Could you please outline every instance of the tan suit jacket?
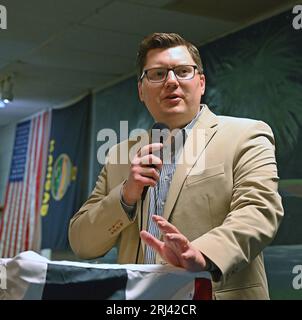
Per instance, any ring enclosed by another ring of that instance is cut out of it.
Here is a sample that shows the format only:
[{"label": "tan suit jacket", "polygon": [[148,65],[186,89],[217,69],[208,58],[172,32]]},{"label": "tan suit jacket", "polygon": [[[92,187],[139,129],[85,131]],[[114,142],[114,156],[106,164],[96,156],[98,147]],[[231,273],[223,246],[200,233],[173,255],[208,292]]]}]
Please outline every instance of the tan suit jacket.
[{"label": "tan suit jacket", "polygon": [[[268,286],[263,261],[262,251],[274,238],[283,214],[281,199],[277,190],[278,179],[274,148],[274,140],[272,132],[268,125],[260,121],[214,115],[205,105],[203,111],[196,122],[187,139],[180,159],[185,159],[184,163],[178,164],[170,187],[164,209],[164,217],[177,227],[191,242],[197,248],[215,263],[221,271],[221,277],[214,273],[213,278],[214,299],[269,299]],[[135,219],[131,221],[122,207],[120,201],[120,190],[129,173],[129,164],[118,165],[111,162],[121,148],[131,148],[135,142],[125,141],[109,151],[108,161],[101,171],[95,188],[87,201],[70,221],[69,237],[71,246],[75,253],[83,258],[93,258],[103,255],[115,245],[118,245],[118,263],[143,263],[144,245],[139,245],[139,232],[141,223],[146,230],[147,212],[149,201],[148,193],[143,208],[143,221],[141,221],[140,204],[138,201]],[[156,263],[163,263],[158,255]],[[138,262],[136,260],[139,247]]]}]

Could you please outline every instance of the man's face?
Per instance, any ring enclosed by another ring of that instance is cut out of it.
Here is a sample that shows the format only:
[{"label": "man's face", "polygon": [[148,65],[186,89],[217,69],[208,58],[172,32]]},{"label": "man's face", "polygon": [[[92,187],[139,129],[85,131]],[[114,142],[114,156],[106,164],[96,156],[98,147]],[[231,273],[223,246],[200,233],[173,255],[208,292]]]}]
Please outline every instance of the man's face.
[{"label": "man's face", "polygon": [[[200,75],[196,69],[194,78],[187,80],[178,80],[172,71],[169,71],[167,78],[164,82],[156,83],[152,83],[145,77],[138,84],[139,96],[141,100],[146,106],[156,122],[162,122],[168,125],[171,129],[183,127],[193,119],[200,109],[200,103],[201,97],[204,93],[205,89],[205,79],[204,75]],[[172,68],[181,65],[196,65],[196,64],[185,46],[178,46],[173,48],[163,49],[153,49],[148,52],[146,59],[146,63],[144,70],[157,67]]]}]

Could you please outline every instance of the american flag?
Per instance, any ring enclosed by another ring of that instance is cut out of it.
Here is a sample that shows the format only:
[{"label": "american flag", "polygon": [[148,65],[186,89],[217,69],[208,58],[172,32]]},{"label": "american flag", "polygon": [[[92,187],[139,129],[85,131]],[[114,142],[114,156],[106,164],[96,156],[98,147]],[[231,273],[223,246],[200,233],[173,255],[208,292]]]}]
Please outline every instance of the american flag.
[{"label": "american flag", "polygon": [[210,272],[191,272],[169,265],[109,264],[89,263],[70,261],[51,261],[31,251],[19,253],[15,258],[0,259],[0,266],[3,265],[6,271],[6,283],[0,287],[0,300],[22,299],[27,300],[96,300],[170,300],[212,300],[212,286]]},{"label": "american flag", "polygon": [[42,197],[43,183],[49,138],[51,112],[47,111],[39,114],[26,121],[17,124],[10,173],[5,198],[3,215],[0,221],[0,257],[12,257],[21,252],[28,250],[38,250],[40,245],[40,219],[39,214]]}]

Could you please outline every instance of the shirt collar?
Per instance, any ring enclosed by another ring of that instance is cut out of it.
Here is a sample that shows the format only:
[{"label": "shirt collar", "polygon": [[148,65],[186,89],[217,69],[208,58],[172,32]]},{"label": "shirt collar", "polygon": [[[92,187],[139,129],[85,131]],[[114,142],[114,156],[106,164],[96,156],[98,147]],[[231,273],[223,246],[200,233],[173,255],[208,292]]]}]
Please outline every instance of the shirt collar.
[{"label": "shirt collar", "polygon": [[200,110],[196,115],[191,121],[191,122],[186,125],[183,129],[187,131],[187,130],[191,130],[197,120],[203,111],[203,105],[201,105],[200,108]]}]

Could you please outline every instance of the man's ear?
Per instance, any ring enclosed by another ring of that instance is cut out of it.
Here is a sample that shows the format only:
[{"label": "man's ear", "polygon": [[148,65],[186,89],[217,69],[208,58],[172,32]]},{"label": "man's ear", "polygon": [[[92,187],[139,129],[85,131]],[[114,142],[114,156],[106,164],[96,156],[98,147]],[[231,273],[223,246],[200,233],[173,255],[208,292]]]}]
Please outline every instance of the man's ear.
[{"label": "man's ear", "polygon": [[144,102],[142,88],[142,81],[138,81],[138,89],[139,97],[141,102]]},{"label": "man's ear", "polygon": [[205,89],[205,84],[206,82],[205,75],[203,74],[200,75],[200,79],[201,89],[202,87],[201,95],[204,95]]}]

